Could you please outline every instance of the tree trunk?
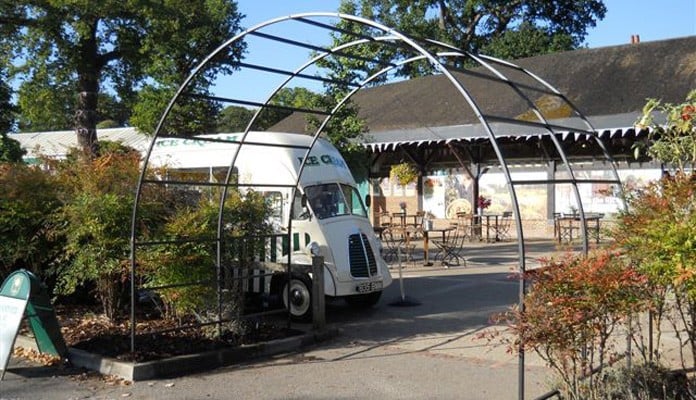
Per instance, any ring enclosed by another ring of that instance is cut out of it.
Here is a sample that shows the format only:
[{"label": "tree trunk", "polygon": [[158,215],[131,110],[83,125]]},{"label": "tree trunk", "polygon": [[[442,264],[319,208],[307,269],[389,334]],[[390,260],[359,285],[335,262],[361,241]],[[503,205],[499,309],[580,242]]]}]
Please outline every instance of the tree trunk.
[{"label": "tree trunk", "polygon": [[78,92],[77,107],[75,115],[75,129],[77,136],[78,144],[86,156],[92,158],[97,154],[98,146],[98,142],[96,128],[99,85],[99,79],[102,67],[99,56],[96,36],[98,23],[95,21],[92,25],[91,32],[82,37],[79,42],[78,47],[79,59],[83,61],[77,66],[78,76]]}]

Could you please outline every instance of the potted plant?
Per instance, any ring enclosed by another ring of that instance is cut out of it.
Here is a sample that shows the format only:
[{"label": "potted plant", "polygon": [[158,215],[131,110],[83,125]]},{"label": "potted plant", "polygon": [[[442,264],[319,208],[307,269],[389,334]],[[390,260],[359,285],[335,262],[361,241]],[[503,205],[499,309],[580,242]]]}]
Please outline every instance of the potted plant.
[{"label": "potted plant", "polygon": [[484,197],[486,196],[480,195],[477,200],[478,214],[482,214],[484,210],[490,206],[491,204],[491,199]]}]

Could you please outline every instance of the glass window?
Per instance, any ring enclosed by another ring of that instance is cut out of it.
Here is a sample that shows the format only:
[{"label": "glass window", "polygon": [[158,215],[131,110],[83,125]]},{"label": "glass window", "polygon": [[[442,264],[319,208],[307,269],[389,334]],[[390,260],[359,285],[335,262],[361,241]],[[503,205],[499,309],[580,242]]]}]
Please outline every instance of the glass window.
[{"label": "glass window", "polygon": [[348,185],[341,185],[342,190],[345,198],[350,210],[351,214],[363,216],[367,217],[367,214],[360,197],[360,194],[357,189]]},{"label": "glass window", "polygon": [[302,204],[302,194],[299,190],[295,190],[295,194],[293,204],[293,214],[292,219],[297,220],[304,220],[309,218],[309,214],[306,209]]},{"label": "glass window", "polygon": [[266,203],[269,207],[271,212],[271,217],[279,222],[282,220],[283,208],[283,200],[281,192],[264,192],[263,195],[265,199]]},{"label": "glass window", "polygon": [[341,185],[334,183],[307,187],[305,190],[308,202],[316,217],[322,219],[344,215],[354,215],[367,216],[366,211],[360,199],[358,190],[348,185]]}]

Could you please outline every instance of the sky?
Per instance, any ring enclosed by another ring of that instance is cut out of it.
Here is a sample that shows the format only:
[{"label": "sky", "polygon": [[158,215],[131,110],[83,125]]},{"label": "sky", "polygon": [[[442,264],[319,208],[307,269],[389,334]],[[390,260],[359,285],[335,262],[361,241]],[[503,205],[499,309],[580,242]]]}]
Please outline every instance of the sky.
[{"label": "sky", "polygon": [[[605,17],[596,27],[591,29],[586,40],[589,47],[592,48],[629,43],[632,35],[636,34],[640,35],[641,41],[649,41],[696,35],[696,0],[604,0],[607,10]],[[247,16],[242,23],[247,28],[259,23],[278,17],[299,13],[321,11],[336,12],[340,1],[336,0],[237,0],[239,11]]]},{"label": "sky", "polygon": [[[604,0],[607,11],[604,19],[598,22],[596,27],[589,29],[585,44],[590,48],[629,44],[632,35],[639,35],[641,42],[696,35],[696,0]],[[239,11],[246,16],[242,22],[243,28],[249,28],[272,19],[305,12],[336,12],[341,0],[237,0]],[[279,83],[273,76],[266,77],[257,73],[246,75],[242,73],[236,76],[233,81],[223,81],[224,86],[234,87],[234,94],[226,93],[230,90],[222,89],[223,94],[238,98],[251,99],[261,102]],[[255,58],[257,54],[259,62],[274,66],[285,65],[287,70],[292,70],[307,60],[308,50],[299,51],[295,54],[278,54],[271,41],[249,42],[249,48]],[[317,32],[300,24],[277,24],[279,34],[288,35],[296,35],[307,38],[314,44],[318,45],[331,43],[327,32]],[[321,92],[321,84],[308,81],[296,84]]]}]

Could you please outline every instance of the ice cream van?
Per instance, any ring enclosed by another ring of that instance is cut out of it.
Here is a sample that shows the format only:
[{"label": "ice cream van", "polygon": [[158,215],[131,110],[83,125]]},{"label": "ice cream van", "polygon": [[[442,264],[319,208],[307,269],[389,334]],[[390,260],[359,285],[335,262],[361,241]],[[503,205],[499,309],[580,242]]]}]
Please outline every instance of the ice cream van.
[{"label": "ice cream van", "polygon": [[[380,253],[381,245],[368,218],[365,201],[361,198],[354,179],[342,156],[332,144],[321,138],[317,139],[307,158],[294,197],[292,193],[303,159],[314,138],[306,135],[272,132],[249,132],[240,148],[234,164],[240,188],[249,187],[258,192],[262,192],[272,206],[274,230],[287,233],[290,220],[291,244],[277,247],[280,253],[278,259],[290,257],[293,272],[289,283],[287,273],[279,271],[264,281],[265,291],[282,300],[296,318],[308,318],[311,314],[311,251],[324,257],[324,290],[326,296],[345,299],[351,305],[366,307],[376,304],[384,288],[391,284],[392,279],[386,263]],[[242,138],[242,133],[203,135],[218,141],[160,138],[155,142],[149,161],[180,169],[209,169],[211,179],[220,179],[220,172],[227,170]]]}]

